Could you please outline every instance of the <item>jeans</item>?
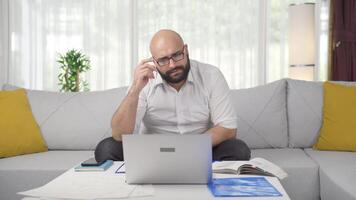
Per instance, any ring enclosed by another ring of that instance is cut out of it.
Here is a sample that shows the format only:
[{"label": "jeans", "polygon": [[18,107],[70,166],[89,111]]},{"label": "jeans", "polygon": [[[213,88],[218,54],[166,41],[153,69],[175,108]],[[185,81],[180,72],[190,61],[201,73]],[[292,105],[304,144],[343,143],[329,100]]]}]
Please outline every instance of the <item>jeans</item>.
[{"label": "jeans", "polygon": [[[223,142],[216,146],[212,148],[213,154],[213,161],[232,160],[250,160],[251,152],[249,148],[246,143],[241,140],[233,138],[235,139],[230,139]],[[95,159],[99,162],[103,160],[107,160],[122,161],[124,160],[123,151],[122,141],[115,141],[112,137],[108,137],[100,142],[97,146],[95,150]]]}]

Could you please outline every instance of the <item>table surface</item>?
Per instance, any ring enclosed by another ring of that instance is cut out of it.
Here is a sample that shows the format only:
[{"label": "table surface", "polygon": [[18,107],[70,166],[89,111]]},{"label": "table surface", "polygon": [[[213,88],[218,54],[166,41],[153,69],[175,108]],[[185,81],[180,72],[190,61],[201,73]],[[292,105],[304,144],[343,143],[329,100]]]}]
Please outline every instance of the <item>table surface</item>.
[{"label": "table surface", "polygon": [[[154,191],[154,196],[132,198],[134,197],[127,198],[129,199],[146,200],[155,200],[178,199],[202,199],[206,200],[213,199],[218,199],[241,200],[250,200],[254,199],[263,200],[272,200],[270,199],[277,200],[290,200],[290,199],[277,177],[265,177],[283,196],[279,197],[219,197],[221,198],[214,197],[206,185],[170,185],[172,184],[166,185],[153,185]],[[115,173],[119,167],[123,162],[115,162],[109,169],[104,172],[106,178],[111,176],[106,175],[111,174],[114,176],[125,176],[125,173]],[[213,174],[213,178],[236,177],[242,177],[235,175]],[[24,197],[23,200],[39,200],[39,198],[28,197]],[[52,198],[48,198],[48,200],[55,200]],[[82,173],[92,173],[90,172],[79,172]],[[41,198],[41,200],[45,200],[47,198]],[[69,170],[73,170],[73,168]]]}]

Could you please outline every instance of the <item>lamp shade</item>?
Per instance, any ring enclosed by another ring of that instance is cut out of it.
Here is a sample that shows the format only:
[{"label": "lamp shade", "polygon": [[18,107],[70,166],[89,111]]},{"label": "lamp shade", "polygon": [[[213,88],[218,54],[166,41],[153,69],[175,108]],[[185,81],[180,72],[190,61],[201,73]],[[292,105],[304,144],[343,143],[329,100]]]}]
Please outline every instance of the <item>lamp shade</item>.
[{"label": "lamp shade", "polygon": [[289,8],[289,62],[290,66],[306,66],[315,65],[316,50],[315,33],[315,19],[314,10],[315,4],[311,3],[306,4],[290,5]]},{"label": "lamp shade", "polygon": [[297,66],[295,67],[290,67],[289,70],[289,78],[301,80],[311,81],[314,80],[314,67],[310,66]]}]

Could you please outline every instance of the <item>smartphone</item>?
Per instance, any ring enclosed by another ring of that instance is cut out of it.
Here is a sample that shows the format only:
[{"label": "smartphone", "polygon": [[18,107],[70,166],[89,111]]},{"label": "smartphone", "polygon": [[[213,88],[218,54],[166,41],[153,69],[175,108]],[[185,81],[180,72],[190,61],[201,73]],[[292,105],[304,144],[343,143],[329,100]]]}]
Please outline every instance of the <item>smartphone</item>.
[{"label": "smartphone", "polygon": [[81,166],[99,166],[105,162],[105,160],[101,161],[102,162],[97,162],[94,157],[89,159],[81,163]]}]

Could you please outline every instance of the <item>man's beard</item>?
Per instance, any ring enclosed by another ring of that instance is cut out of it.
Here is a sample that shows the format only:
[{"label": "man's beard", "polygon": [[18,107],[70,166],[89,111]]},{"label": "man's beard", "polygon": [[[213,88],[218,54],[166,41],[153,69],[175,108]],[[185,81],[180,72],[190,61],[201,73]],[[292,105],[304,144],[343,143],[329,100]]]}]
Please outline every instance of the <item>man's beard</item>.
[{"label": "man's beard", "polygon": [[[177,66],[173,69],[169,70],[165,73],[163,73],[159,70],[157,70],[161,76],[161,78],[167,82],[168,83],[174,84],[179,83],[182,81],[187,79],[190,69],[190,61],[188,56],[187,59],[187,65],[186,63],[185,67],[182,65]],[[171,77],[170,74],[171,74],[176,70],[180,70],[184,71],[179,75],[181,76],[175,77]]]}]

